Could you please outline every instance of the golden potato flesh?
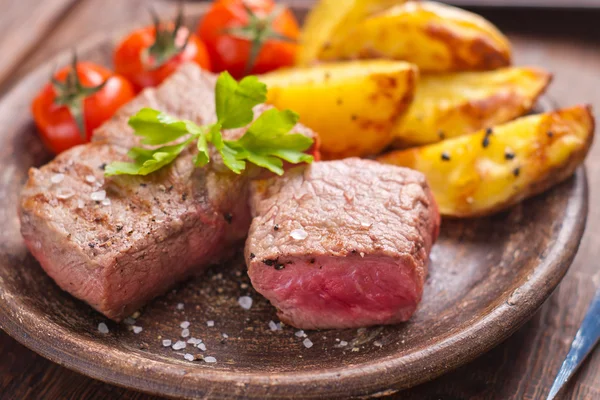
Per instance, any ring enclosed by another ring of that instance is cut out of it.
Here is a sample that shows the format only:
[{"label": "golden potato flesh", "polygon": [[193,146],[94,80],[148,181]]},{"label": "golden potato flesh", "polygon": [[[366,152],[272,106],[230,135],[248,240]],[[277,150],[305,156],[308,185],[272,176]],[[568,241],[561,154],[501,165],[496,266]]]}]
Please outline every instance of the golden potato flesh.
[{"label": "golden potato flesh", "polygon": [[539,68],[519,67],[509,67],[493,71],[454,73],[422,76],[419,81],[414,99],[407,113],[394,126],[394,147],[403,148],[434,143],[444,139],[471,133],[481,129],[506,122],[523,115],[531,110],[551,80],[551,74]]},{"label": "golden potato flesh", "polygon": [[310,11],[303,26],[300,38],[300,46],[297,56],[297,61],[298,65],[309,65],[315,61],[331,37],[341,34],[348,27],[350,27],[368,16],[402,2],[402,0],[321,0]]},{"label": "golden potato flesh", "polygon": [[460,9],[434,2],[421,2],[411,1],[396,6],[371,16],[347,29],[345,33],[332,36],[318,57],[322,60],[359,59],[384,58],[408,61],[417,65],[422,73],[482,70],[489,70],[511,65],[511,52],[510,45],[506,37],[488,21],[477,15]]},{"label": "golden potato flesh", "polygon": [[416,67],[408,63],[381,60],[323,64],[319,66],[279,70],[259,77],[268,87],[267,102],[281,109],[289,109],[298,113],[302,123],[311,128],[319,135],[321,142],[321,153],[324,159],[333,159],[376,154],[389,145],[392,139],[392,128],[397,118],[407,110],[413,96],[418,74]]},{"label": "golden potato flesh", "polygon": [[437,200],[441,213],[446,216],[467,217],[489,214],[506,208],[526,198],[539,193],[570,176],[583,161],[591,145],[594,131],[594,121],[589,106],[576,106],[558,111],[524,117],[497,127],[430,145],[386,154],[377,159],[382,162],[413,168],[425,174]]}]

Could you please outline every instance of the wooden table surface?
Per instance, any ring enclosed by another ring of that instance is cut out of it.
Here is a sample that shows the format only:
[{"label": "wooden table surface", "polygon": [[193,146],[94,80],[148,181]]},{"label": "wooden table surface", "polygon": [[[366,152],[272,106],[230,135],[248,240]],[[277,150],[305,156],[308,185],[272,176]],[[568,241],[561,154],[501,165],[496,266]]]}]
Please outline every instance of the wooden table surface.
[{"label": "wooden table surface", "polygon": [[[597,141],[587,161],[591,193],[590,212],[586,232],[576,260],[559,288],[534,317],[521,329],[504,343],[475,361],[434,381],[394,395],[392,399],[447,400],[478,399],[544,399],[600,281],[600,210],[594,206],[600,201],[600,145]],[[83,37],[110,31],[125,24],[149,22],[146,0],[0,0],[0,95],[5,93],[25,74],[58,51],[72,47]],[[549,93],[560,105],[590,103],[595,107],[597,119],[600,115],[600,14],[594,11],[553,11],[481,9],[483,13],[508,33],[515,46],[516,63],[544,66],[556,75]],[[0,399],[153,399],[153,397],[116,387],[88,378],[59,366],[30,351],[0,331]],[[566,399],[600,399],[600,349],[591,356],[560,398]],[[157,10],[172,14],[174,3],[167,0],[153,2]],[[190,10],[199,5],[189,3]]]}]

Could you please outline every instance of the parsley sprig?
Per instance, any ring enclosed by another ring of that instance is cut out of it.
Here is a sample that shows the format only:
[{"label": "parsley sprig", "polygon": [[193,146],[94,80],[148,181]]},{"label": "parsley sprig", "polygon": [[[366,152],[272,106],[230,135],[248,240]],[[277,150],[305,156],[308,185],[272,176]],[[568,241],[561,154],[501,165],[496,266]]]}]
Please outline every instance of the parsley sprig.
[{"label": "parsley sprig", "polygon": [[[247,77],[238,82],[226,71],[219,76],[216,86],[216,105],[217,123],[200,126],[188,120],[179,120],[157,110],[145,107],[129,119],[129,124],[134,130],[135,134],[142,137],[142,145],[155,146],[151,148],[133,147],[127,154],[134,162],[113,162],[105,168],[105,175],[146,175],[158,170],[174,161],[179,155],[195,141],[198,152],[194,159],[195,166],[201,167],[210,162],[209,144],[213,145],[220,154],[225,165],[236,174],[240,174],[245,169],[248,162],[269,170],[279,175],[283,174],[283,160],[295,164],[304,162],[309,164],[314,160],[311,155],[304,153],[313,143],[313,139],[300,134],[289,133],[298,121],[298,114],[288,110],[269,109],[254,120],[253,107],[266,101],[266,86],[253,76]],[[221,130],[241,128],[250,124],[246,132],[239,140],[224,140]]]}]

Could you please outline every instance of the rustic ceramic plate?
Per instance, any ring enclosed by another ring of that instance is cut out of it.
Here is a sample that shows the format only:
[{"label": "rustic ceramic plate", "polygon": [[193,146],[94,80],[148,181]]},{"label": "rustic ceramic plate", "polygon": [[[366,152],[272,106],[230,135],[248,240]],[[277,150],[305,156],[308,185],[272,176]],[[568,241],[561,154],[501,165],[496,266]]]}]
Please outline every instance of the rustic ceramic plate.
[{"label": "rustic ceramic plate", "polygon": [[[313,345],[309,348],[304,345],[305,338],[290,327],[272,331],[268,322],[277,320],[274,309],[249,286],[242,259],[217,267],[149,304],[135,323],[144,330],[136,335],[127,324],[114,324],[59,289],[46,275],[26,249],[20,235],[16,210],[19,191],[26,179],[28,167],[42,165],[50,159],[37,137],[29,111],[29,104],[36,90],[47,80],[53,66],[67,63],[69,55],[64,54],[25,78],[0,103],[0,263],[0,327],[28,347],[59,364],[103,381],[155,394],[189,397],[266,398],[345,398],[357,396],[381,396],[428,380],[469,361],[501,342],[531,316],[558,284],[572,261],[583,233],[587,211],[587,190],[585,174],[581,168],[572,178],[548,192],[491,218],[462,221],[444,220],[441,236],[432,253],[430,271],[420,309],[409,322],[402,325],[355,330],[305,332]],[[80,57],[109,65],[113,41],[98,37],[80,48]],[[179,340],[181,321],[190,321],[191,337],[203,339],[207,349],[204,353],[191,345],[179,352],[162,346],[162,339]],[[216,357],[217,363],[185,361],[183,353]],[[249,295],[254,301],[250,311],[239,307],[238,297]],[[97,330],[100,322],[108,322],[109,334],[103,334]]]}]

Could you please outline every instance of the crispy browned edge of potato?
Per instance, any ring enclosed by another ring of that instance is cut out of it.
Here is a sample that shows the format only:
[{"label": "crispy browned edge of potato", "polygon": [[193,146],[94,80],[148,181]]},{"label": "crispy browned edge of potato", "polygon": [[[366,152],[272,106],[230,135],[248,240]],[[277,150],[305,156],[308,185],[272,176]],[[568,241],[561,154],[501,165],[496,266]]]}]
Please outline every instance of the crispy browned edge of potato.
[{"label": "crispy browned edge of potato", "polygon": [[[545,93],[552,82],[554,78],[553,73],[538,67],[525,67],[512,67],[515,68],[525,68],[533,71],[543,79],[543,84],[535,94],[529,99],[531,103],[528,107],[521,101],[524,97],[515,98],[515,96],[511,96],[509,102],[505,101],[505,96],[502,96],[497,93],[480,99],[466,100],[452,111],[464,115],[468,115],[470,119],[488,121],[493,113],[500,105],[504,106],[510,103],[511,107],[515,105],[520,110],[512,119],[526,115],[534,110],[540,97]],[[440,137],[438,141],[428,143],[414,144],[396,135],[391,145],[391,149],[400,150],[408,149],[415,146],[422,146],[430,144],[438,143],[443,140],[466,135],[474,133],[481,129],[485,129],[489,124],[484,122],[478,129],[466,132],[462,135],[446,137]],[[402,123],[402,118],[408,114],[405,112],[397,121],[397,125]],[[510,122],[510,120],[505,120],[494,124],[500,124]],[[469,71],[468,73],[477,73],[478,71]],[[417,84],[415,95],[419,89]],[[484,73],[489,71],[479,71]],[[516,103],[517,99],[521,103]]]},{"label": "crispy browned edge of potato", "polygon": [[[585,125],[589,126],[584,146],[578,151],[572,153],[567,163],[557,167],[549,169],[543,176],[519,192],[520,194],[515,196],[500,204],[487,210],[482,210],[459,214],[449,215],[443,215],[444,218],[450,218],[455,219],[488,216],[500,212],[529,198],[540,194],[554,186],[561,183],[574,174],[575,170],[583,163],[593,143],[596,124],[591,104],[580,104],[574,106],[549,112],[547,114],[559,113],[574,108],[580,108],[585,111]],[[410,148],[412,149],[397,150],[387,153],[377,158],[381,163],[385,159],[392,159],[391,155],[392,153],[408,151],[417,151],[418,148]]]}]

